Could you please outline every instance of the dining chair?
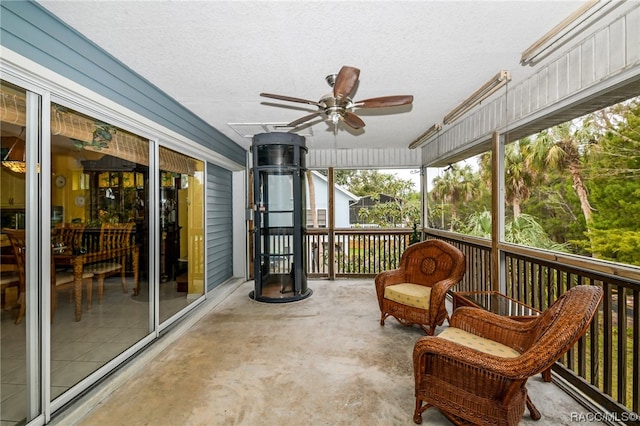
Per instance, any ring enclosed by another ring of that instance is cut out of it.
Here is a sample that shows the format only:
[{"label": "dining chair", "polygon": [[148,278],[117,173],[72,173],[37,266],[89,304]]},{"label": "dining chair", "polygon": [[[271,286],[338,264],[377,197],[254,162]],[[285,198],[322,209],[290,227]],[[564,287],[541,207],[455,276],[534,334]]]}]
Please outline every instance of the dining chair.
[{"label": "dining chair", "polygon": [[9,305],[9,294],[14,292],[9,289],[15,289],[16,295],[19,294],[20,288],[20,279],[13,255],[3,255],[0,263],[2,267],[0,271],[0,298],[2,298],[2,309],[8,310],[15,306],[13,304]]},{"label": "dining chair", "polygon": [[25,295],[26,285],[25,260],[26,249],[25,232],[24,230],[3,229],[3,233],[7,235],[9,239],[15,259],[15,262],[17,269],[19,284],[18,301],[20,308],[14,324],[20,324],[25,313],[26,309],[26,299]]},{"label": "dining chair", "polygon": [[[27,244],[24,230],[13,230],[5,229],[2,231],[8,235],[13,250],[18,271],[19,281],[19,298],[20,308],[15,323],[20,324],[26,312],[26,251]],[[65,289],[73,289],[74,285],[74,276],[72,272],[66,271],[56,271],[55,257],[52,249],[50,266],[51,273],[50,277],[51,287],[51,319],[52,321],[58,304],[58,294]],[[87,300],[91,301],[93,273],[84,271],[82,277],[83,281],[87,288]],[[81,294],[74,294],[75,297],[81,297]]]},{"label": "dining chair", "polygon": [[[92,272],[97,279],[98,285],[98,295],[99,303],[102,304],[103,300],[105,278],[118,272],[121,272],[121,283],[124,294],[128,292],[124,271],[126,266],[127,254],[118,253],[120,254],[115,254],[113,259],[106,261],[98,262],[91,264],[85,266],[85,271]],[[135,222],[118,224],[102,223],[99,241],[99,251],[106,251],[131,247],[131,235]]]},{"label": "dining chair", "polygon": [[84,224],[66,223],[56,224],[52,232],[52,241],[60,246],[59,248],[63,250],[63,252],[76,253],[83,247],[83,242]]}]

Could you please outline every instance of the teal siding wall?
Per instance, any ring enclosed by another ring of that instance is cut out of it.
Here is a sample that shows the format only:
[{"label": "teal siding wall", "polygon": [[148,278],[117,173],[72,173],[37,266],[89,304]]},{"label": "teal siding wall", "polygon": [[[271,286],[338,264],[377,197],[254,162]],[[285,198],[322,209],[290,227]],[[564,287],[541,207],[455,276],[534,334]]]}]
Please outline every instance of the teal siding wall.
[{"label": "teal siding wall", "polygon": [[84,86],[115,102],[208,148],[241,165],[245,163],[245,150],[192,113],[173,99],[73,29],[69,27],[38,4],[28,1],[1,1],[0,6],[0,44],[39,64]]},{"label": "teal siding wall", "polygon": [[207,169],[206,209],[207,223],[206,235],[207,251],[207,289],[210,290],[233,276],[233,251],[232,230],[233,226],[232,219],[232,173],[218,166],[208,163]]}]

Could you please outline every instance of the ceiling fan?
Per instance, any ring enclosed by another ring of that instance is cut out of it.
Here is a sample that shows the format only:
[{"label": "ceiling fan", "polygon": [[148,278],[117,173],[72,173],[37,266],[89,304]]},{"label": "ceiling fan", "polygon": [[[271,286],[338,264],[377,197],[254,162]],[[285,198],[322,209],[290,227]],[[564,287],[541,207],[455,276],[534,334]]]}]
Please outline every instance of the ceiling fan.
[{"label": "ceiling fan", "polygon": [[353,101],[350,96],[358,84],[360,69],[349,66],[343,66],[337,74],[331,74],[326,77],[327,83],[333,88],[333,92],[323,96],[319,101],[315,101],[293,97],[267,93],[260,93],[260,96],[280,100],[307,104],[317,106],[319,110],[293,121],[283,126],[294,128],[314,118],[322,115],[326,116],[336,129],[339,120],[355,130],[363,128],[365,124],[363,120],[350,110],[357,108],[372,108],[393,107],[411,104],[413,100],[413,95],[400,95],[380,97],[357,101]]}]

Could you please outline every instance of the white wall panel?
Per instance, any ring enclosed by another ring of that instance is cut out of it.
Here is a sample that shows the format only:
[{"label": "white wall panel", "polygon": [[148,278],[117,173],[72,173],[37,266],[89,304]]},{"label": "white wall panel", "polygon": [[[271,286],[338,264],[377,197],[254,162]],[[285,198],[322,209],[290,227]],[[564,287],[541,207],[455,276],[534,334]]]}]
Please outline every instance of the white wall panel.
[{"label": "white wall panel", "polygon": [[547,94],[546,92],[548,102],[551,103],[556,102],[559,96],[558,77],[558,62],[553,62],[555,63],[550,64],[547,71]]},{"label": "white wall panel", "polygon": [[640,62],[640,7],[627,14],[625,21],[625,33],[627,42],[625,46],[626,54],[626,63],[633,63]]},{"label": "white wall panel", "polygon": [[599,80],[606,77],[611,71],[610,66],[612,61],[611,57],[613,53],[609,41],[609,31],[599,31],[595,36],[593,40],[593,57],[594,79]]},{"label": "white wall panel", "polygon": [[557,68],[557,96],[556,100],[563,98],[571,92],[571,88],[569,84],[569,77],[568,72],[570,60],[570,55],[565,55],[553,63]]},{"label": "white wall panel", "polygon": [[579,48],[580,50],[580,57],[579,68],[577,68],[580,72],[580,86],[584,87],[589,85],[593,83],[594,79],[594,46],[593,37],[583,43]]},{"label": "white wall panel", "polygon": [[617,40],[625,39],[625,20],[620,20],[613,23],[610,27],[610,34],[607,39],[608,47],[610,50],[610,70],[613,72],[623,69],[625,64],[625,55],[626,45],[622,43],[618,43]]},{"label": "white wall panel", "polygon": [[381,168],[419,168],[421,164],[421,154],[420,150],[410,150],[402,148],[403,149],[318,149],[310,150],[306,157],[306,164],[308,169],[319,169],[331,167],[339,169],[358,169]]}]

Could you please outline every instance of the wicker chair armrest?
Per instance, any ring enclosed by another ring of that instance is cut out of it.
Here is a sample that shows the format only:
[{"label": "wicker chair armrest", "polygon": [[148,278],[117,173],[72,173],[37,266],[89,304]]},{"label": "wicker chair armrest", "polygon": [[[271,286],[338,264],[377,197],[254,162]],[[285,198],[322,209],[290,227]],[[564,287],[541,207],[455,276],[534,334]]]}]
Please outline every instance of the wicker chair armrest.
[{"label": "wicker chair armrest", "polygon": [[375,277],[376,286],[380,286],[383,288],[392,285],[406,282],[406,275],[404,270],[400,269],[394,269],[381,272]]},{"label": "wicker chair armrest", "polygon": [[405,272],[401,269],[394,269],[381,272],[376,276],[374,281],[379,305],[382,310],[385,288],[388,286],[405,282],[406,276]]},{"label": "wicker chair armrest", "polygon": [[487,311],[478,308],[468,307],[462,307],[455,310],[450,321],[450,325],[481,337],[492,340],[510,347],[522,353],[529,347],[531,334],[537,324],[537,320],[525,321],[519,321]]},{"label": "wicker chair armrest", "polygon": [[[414,347],[413,355],[414,374],[417,380],[420,375],[424,374],[426,366],[430,365],[435,369],[440,369],[436,364],[440,364],[457,367],[452,369],[463,377],[471,372],[475,375],[491,376],[496,375],[511,380],[524,380],[532,375],[532,368],[538,367],[531,365],[532,358],[526,354],[513,358],[505,358],[489,354],[434,336],[426,336],[418,339]],[[430,357],[434,358],[428,364],[427,360]],[[461,380],[468,380],[468,377]]]},{"label": "wicker chair armrest", "polygon": [[440,307],[444,306],[446,296],[448,291],[455,285],[460,281],[455,278],[448,278],[437,282],[431,286],[430,303],[430,314],[432,318],[436,318]]}]

